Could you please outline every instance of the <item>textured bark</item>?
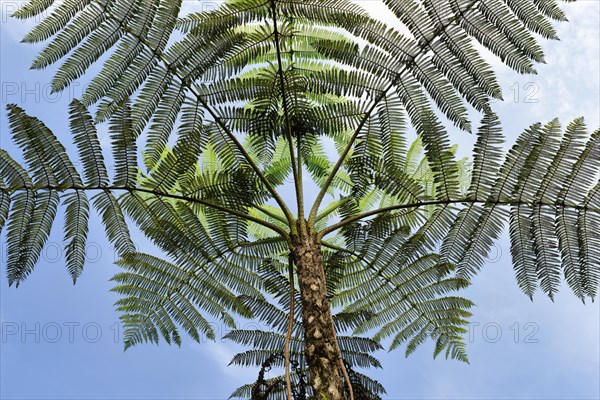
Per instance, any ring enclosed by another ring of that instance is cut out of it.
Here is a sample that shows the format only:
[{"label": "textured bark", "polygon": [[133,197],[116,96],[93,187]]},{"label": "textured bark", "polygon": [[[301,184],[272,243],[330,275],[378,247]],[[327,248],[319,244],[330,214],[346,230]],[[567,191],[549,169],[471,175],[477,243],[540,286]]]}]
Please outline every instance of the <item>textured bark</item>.
[{"label": "textured bark", "polygon": [[341,356],[336,345],[335,330],[332,323],[330,303],[327,297],[326,278],[319,244],[315,235],[292,236],[293,253],[297,267],[298,281],[301,293],[302,307],[302,316],[305,340],[305,355],[309,366],[310,382],[313,389],[315,399],[339,400],[343,399],[343,384],[339,366]]}]

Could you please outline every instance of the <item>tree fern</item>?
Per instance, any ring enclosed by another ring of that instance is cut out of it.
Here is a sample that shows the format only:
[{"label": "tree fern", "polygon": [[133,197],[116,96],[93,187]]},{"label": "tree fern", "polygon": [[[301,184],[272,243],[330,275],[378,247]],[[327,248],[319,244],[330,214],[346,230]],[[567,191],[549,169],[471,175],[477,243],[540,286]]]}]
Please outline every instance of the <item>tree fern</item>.
[{"label": "tree fern", "polygon": [[[578,298],[596,298],[600,276],[600,245],[594,232],[599,223],[599,130],[589,135],[581,117],[563,131],[558,121],[530,126],[506,153],[500,124],[488,100],[502,96],[491,66],[475,43],[482,45],[519,73],[532,73],[545,56],[534,36],[557,39],[551,20],[567,19],[554,0],[383,0],[403,30],[374,19],[360,6],[347,0],[229,0],[215,10],[180,15],[181,0],[65,0],[25,36],[25,42],[47,42],[31,66],[39,70],[60,62],[52,81],[54,91],[63,90],[103,59],[81,98],[69,106],[70,126],[82,165],[81,172],[49,127],[14,104],[7,107],[13,140],[23,151],[24,166],[0,149],[0,228],[7,224],[8,282],[19,284],[33,271],[61,203],[65,208],[66,268],[74,281],[83,273],[90,201],[102,219],[108,237],[119,253],[121,271],[113,279],[125,328],[125,347],[161,340],[181,345],[183,330],[195,340],[216,337],[208,319],[217,319],[235,329],[240,318],[258,319],[273,332],[234,330],[226,338],[252,348],[233,357],[233,364],[262,368],[258,380],[235,391],[233,397],[257,397],[266,386],[273,399],[306,396],[367,399],[385,393],[381,384],[354,369],[381,366],[372,353],[385,344],[390,350],[404,345],[407,356],[429,338],[435,341],[434,354],[467,361],[463,336],[472,303],[457,293],[484,264],[485,257],[508,223],[514,269],[519,286],[530,297],[538,287],[553,299],[563,277]],[[484,114],[471,160],[456,160],[456,149],[440,119],[442,115],[462,130],[470,131],[469,106]],[[109,177],[95,124],[107,121],[116,173]],[[131,222],[159,248],[161,256],[139,252],[129,236]],[[14,14],[19,18],[34,18],[55,3],[50,0],[32,0]],[[284,378],[263,379],[265,368],[284,366],[289,371]],[[317,186],[314,203],[307,204],[306,181]],[[408,128],[413,126],[419,138],[408,148]],[[282,191],[293,186],[293,204],[286,203]]]}]

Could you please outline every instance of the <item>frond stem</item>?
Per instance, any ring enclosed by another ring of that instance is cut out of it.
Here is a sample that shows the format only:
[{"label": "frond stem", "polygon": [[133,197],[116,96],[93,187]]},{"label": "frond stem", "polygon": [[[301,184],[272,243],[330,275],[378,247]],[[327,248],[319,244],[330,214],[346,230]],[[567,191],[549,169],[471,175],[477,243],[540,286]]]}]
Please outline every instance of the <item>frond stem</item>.
[{"label": "frond stem", "polygon": [[287,232],[283,228],[264,220],[244,213],[240,211],[231,209],[225,206],[208,201],[189,196],[167,193],[155,190],[123,186],[58,186],[47,185],[43,186],[37,186],[12,188],[0,187],[0,191],[11,193],[20,190],[44,190],[62,192],[69,190],[94,191],[120,191],[135,192],[149,194],[159,197],[168,198],[193,203],[199,204],[225,212],[225,213],[239,217],[248,221],[256,223],[269,229],[277,233],[287,240],[289,236]]},{"label": "frond stem", "polygon": [[195,93],[198,100],[211,115],[215,121],[232,141],[262,182],[273,197],[285,215],[288,223],[291,228],[294,224],[294,218],[292,213],[283,199],[271,183],[262,172],[259,166],[254,161],[250,155],[233,133],[216,113],[208,104],[207,102]]},{"label": "frond stem", "polygon": [[262,213],[270,217],[275,220],[276,220],[285,224],[289,223],[288,222],[286,218],[279,215],[274,212],[267,209],[266,207],[258,205],[253,206],[253,207]]},{"label": "frond stem", "polygon": [[563,201],[554,203],[545,201],[537,201],[509,200],[502,201],[498,200],[483,200],[467,198],[461,199],[435,200],[389,206],[374,210],[369,211],[347,218],[320,231],[317,235],[319,239],[341,228],[369,217],[388,212],[404,209],[416,208],[433,205],[471,204],[491,205],[510,206],[520,206],[524,205],[534,207],[539,206],[556,207],[560,207],[587,211],[596,213],[600,213],[600,208],[596,208],[583,205],[568,204]]},{"label": "frond stem", "polygon": [[[299,221],[302,224],[304,220],[304,206],[302,181],[300,176],[301,170],[300,161],[296,162],[296,157],[294,151],[292,127],[288,105],[286,99],[285,81],[284,74],[279,31],[277,25],[277,13],[275,0],[271,0],[271,5],[275,45],[277,54],[278,72],[281,89],[282,103],[286,126],[286,138],[288,142],[295,187]],[[300,153],[298,150],[298,159],[300,159]]]},{"label": "frond stem", "polygon": [[343,199],[339,201],[337,205],[328,210],[326,210],[318,214],[315,220],[315,223],[320,221],[336,211],[343,205],[352,200],[352,196],[348,196]]},{"label": "frond stem", "polygon": [[287,334],[286,336],[284,350],[285,376],[287,395],[287,400],[293,400],[293,396],[291,384],[290,371],[290,345],[293,331],[294,319],[294,284],[293,261],[293,256],[290,252],[288,256],[288,270],[290,286],[290,308],[288,318]]}]

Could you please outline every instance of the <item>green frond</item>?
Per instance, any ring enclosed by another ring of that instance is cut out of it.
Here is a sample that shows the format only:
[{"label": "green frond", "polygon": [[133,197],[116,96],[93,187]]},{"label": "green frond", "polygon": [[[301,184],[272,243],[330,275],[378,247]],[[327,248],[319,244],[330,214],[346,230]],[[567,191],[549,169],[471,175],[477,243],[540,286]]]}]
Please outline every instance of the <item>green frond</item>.
[{"label": "green frond", "polygon": [[42,20],[24,37],[23,42],[30,43],[40,42],[41,41],[46,40],[65,27],[70,20],[80,11],[90,4],[92,0],[66,0],[59,3],[51,14]]},{"label": "green frond", "polygon": [[422,116],[422,125],[418,128],[418,132],[424,145],[426,151],[426,155],[429,165],[433,172],[435,180],[438,185],[437,194],[437,199],[448,199],[457,197],[459,192],[458,183],[459,170],[453,155],[450,149],[448,135],[433,113],[427,113]]},{"label": "green frond", "polygon": [[566,16],[564,12],[558,5],[556,0],[535,0],[533,2],[541,13],[546,16],[556,20],[563,21],[567,20]]},{"label": "green frond", "polygon": [[110,120],[109,129],[112,141],[113,158],[115,162],[115,171],[113,181],[114,186],[122,186],[135,187],[138,173],[137,150],[137,136],[133,130],[133,121],[129,104],[125,103],[119,108],[114,117]]},{"label": "green frond", "polygon": [[600,213],[586,212],[586,207],[593,207],[597,210],[600,206],[600,183],[597,183],[593,189],[588,194],[584,202],[584,207],[579,211],[578,226],[578,234],[580,250],[580,262],[578,279],[585,295],[594,300],[598,294],[598,287],[600,280],[600,272],[598,268],[600,264],[600,250],[598,236],[594,232],[600,221]]},{"label": "green frond", "polygon": [[[452,346],[461,347],[462,339],[460,332],[470,314],[467,310],[473,305],[466,300],[446,295],[469,285],[466,280],[448,277],[443,277],[455,267],[441,263],[439,255],[430,253],[431,249],[421,235],[410,236],[406,227],[397,230],[391,234],[386,231],[380,232],[375,225],[369,229],[370,234],[363,241],[363,247],[356,252],[340,249],[335,258],[327,259],[329,269],[333,268],[330,263],[342,264],[345,271],[335,289],[334,306],[343,306],[346,313],[364,313],[357,322],[354,328],[354,334],[377,330],[373,340],[377,341],[394,336],[390,350],[407,341],[411,342],[406,351],[408,355],[420,344],[430,337],[436,340],[445,349]],[[461,359],[461,353],[456,353],[454,358]]]},{"label": "green frond", "polygon": [[29,188],[33,186],[32,180],[27,171],[4,150],[0,149],[0,175],[7,186],[7,191],[11,188]]},{"label": "green frond", "polygon": [[504,137],[501,131],[500,122],[495,114],[486,114],[482,121],[477,134],[478,138],[473,151],[474,155],[472,172],[471,185],[469,192],[469,196],[476,198],[485,198],[490,195],[498,174],[502,162],[503,154],[502,145],[504,142]]},{"label": "green frond", "polygon": [[159,331],[167,342],[174,341],[180,343],[177,325],[182,327],[194,340],[200,342],[202,334],[211,339],[215,338],[213,326],[200,312],[198,308],[220,318],[231,327],[235,326],[232,319],[220,304],[218,298],[213,299],[211,295],[210,282],[178,266],[149,255],[137,253],[131,253],[117,263],[128,272],[119,273],[111,279],[119,284],[112,290],[126,297],[117,302],[118,310],[124,312],[122,320],[125,324],[125,347],[127,348],[143,341],[157,342],[158,336],[144,336],[144,332],[150,324],[156,327],[151,331]]},{"label": "green frond", "polygon": [[[6,223],[8,283],[21,283],[33,270],[51,230],[60,203],[65,206],[66,267],[74,282],[83,273],[91,200],[120,259],[113,290],[122,297],[115,303],[125,325],[125,347],[161,340],[181,345],[183,332],[199,343],[203,337],[217,339],[211,318],[233,329],[225,338],[248,348],[233,357],[232,364],[259,367],[272,358],[274,367],[281,367],[292,298],[296,305],[291,326],[291,355],[297,365],[291,376],[296,386],[307,373],[300,290],[290,299],[288,269],[290,238],[304,228],[282,197],[295,198],[297,211],[306,209],[304,186],[319,190],[305,227],[321,243],[324,268],[340,348],[358,399],[378,399],[384,391],[382,385],[352,368],[381,367],[374,355],[388,339],[390,350],[404,345],[407,356],[428,340],[434,341],[434,354],[468,362],[464,337],[472,303],[456,292],[467,287],[507,223],[517,284],[530,298],[538,287],[553,299],[563,277],[578,298],[596,297],[600,278],[600,243],[596,231],[600,223],[600,130],[589,135],[581,117],[562,130],[557,120],[529,127],[506,154],[500,124],[488,100],[503,98],[490,61],[483,56],[489,51],[517,73],[535,73],[535,64],[545,62],[538,37],[557,39],[551,20],[567,20],[556,0],[383,0],[395,23],[376,20],[364,7],[350,0],[229,0],[212,10],[181,15],[182,0],[31,0],[14,14],[23,20],[49,12],[24,38],[25,43],[46,42],[31,66],[39,70],[58,63],[51,82],[53,91],[61,91],[88,72],[91,80],[82,97],[69,105],[70,126],[81,162],[81,176],[64,147],[46,125],[17,106],[8,104],[8,119],[15,143],[23,152],[24,167],[5,151],[0,149],[0,230]],[[470,131],[469,107],[483,114],[471,162],[457,159],[457,151],[439,117],[444,116],[461,130]],[[107,121],[116,173],[109,177],[95,123]],[[164,254],[158,256],[137,252],[130,233],[129,220]],[[270,330],[235,329],[241,318],[260,322]],[[272,377],[274,399],[286,399],[282,377]],[[231,397],[254,397],[252,384],[237,389]],[[301,192],[282,195],[291,182]],[[412,127],[419,138],[408,146]],[[95,120],[86,108],[95,106]]]},{"label": "green frond", "polygon": [[34,17],[40,14],[54,4],[55,0],[31,0],[23,5],[16,11],[14,12],[12,16],[21,19],[25,19]]},{"label": "green frond", "polygon": [[11,198],[8,192],[5,191],[2,179],[0,179],[0,233],[1,233],[5,223],[7,221],[11,203]]},{"label": "green frond", "polygon": [[62,199],[66,207],[65,212],[65,221],[64,225],[66,248],[67,268],[75,284],[77,279],[81,274],[84,267],[86,255],[86,244],[89,227],[89,204],[87,196],[84,191],[76,190],[68,194]]},{"label": "green frond", "polygon": [[501,233],[509,207],[508,217],[513,264],[519,286],[531,298],[538,285],[552,299],[560,286],[562,274],[576,295],[582,299],[595,296],[596,287],[590,292],[585,292],[582,272],[598,274],[582,264],[580,253],[583,249],[581,233],[598,214],[599,210],[583,200],[598,178],[598,133],[588,134],[582,118],[572,121],[563,134],[556,119],[543,127],[539,124],[533,125],[519,136],[503,163],[499,163],[501,138],[494,121],[485,117],[475,149],[475,158],[469,195],[445,239],[441,252],[450,261],[459,265],[458,273],[470,278],[483,264],[485,256]]},{"label": "green frond", "polygon": [[83,104],[77,100],[73,100],[70,105],[70,124],[72,133],[83,165],[84,177],[87,185],[95,187],[104,187],[108,185],[109,180],[103,156],[102,150],[93,121],[91,116]]},{"label": "green frond", "polygon": [[64,147],[44,124],[36,118],[28,115],[21,108],[10,104],[6,106],[9,111],[9,121],[15,143],[23,149],[24,157],[34,179],[48,186],[58,187],[63,186],[69,187],[82,184],[80,176],[68,156]]},{"label": "green frond", "polygon": [[20,235],[16,235],[9,225],[9,236],[21,237],[19,243],[9,241],[8,260],[6,267],[9,284],[16,283],[17,287],[33,270],[38,260],[44,246],[49,236],[56,213],[59,201],[59,196],[57,192],[53,191],[48,191],[40,192],[33,196],[27,191],[25,197],[15,200],[13,213],[32,212],[28,218],[23,215],[20,216],[19,221],[13,228],[19,227],[23,227],[24,231]]},{"label": "green frond", "polygon": [[509,7],[514,15],[518,18],[523,25],[533,32],[550,39],[557,39],[556,33],[552,25],[536,8],[531,2],[521,2],[517,0],[507,0],[506,3]]},{"label": "green frond", "polygon": [[102,218],[108,238],[120,255],[124,255],[135,251],[135,247],[131,239],[128,226],[127,225],[120,204],[112,193],[107,190],[101,191],[92,198],[93,204]]}]

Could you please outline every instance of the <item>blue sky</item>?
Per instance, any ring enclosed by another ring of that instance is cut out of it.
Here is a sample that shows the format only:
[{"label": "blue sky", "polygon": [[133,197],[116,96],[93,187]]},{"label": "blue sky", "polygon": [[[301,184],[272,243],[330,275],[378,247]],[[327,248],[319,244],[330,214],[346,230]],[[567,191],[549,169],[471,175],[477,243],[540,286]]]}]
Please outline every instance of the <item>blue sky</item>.
[{"label": "blue sky", "polygon": [[[197,344],[186,339],[181,347],[143,345],[124,352],[118,318],[113,306],[118,297],[110,292],[110,277],[116,272],[114,253],[105,239],[101,225],[95,217],[90,231],[88,261],[83,277],[74,287],[64,267],[61,226],[59,222],[33,275],[17,289],[8,287],[4,271],[5,253],[4,236],[0,242],[0,320],[2,327],[0,342],[0,399],[224,399],[239,385],[255,379],[257,371],[226,367],[236,348],[230,344],[218,341]],[[583,305],[564,287],[554,303],[539,293],[533,303],[518,290],[512,270],[507,236],[503,235],[493,251],[486,266],[463,295],[477,302],[468,338],[470,366],[442,359],[432,360],[432,344],[425,345],[407,360],[401,351],[379,354],[385,369],[372,375],[384,384],[391,399],[600,399],[600,309],[598,303]],[[600,125],[600,2],[591,0],[563,5],[571,22],[557,25],[561,42],[543,42],[548,64],[538,66],[538,75],[520,76],[495,61],[506,102],[495,104],[510,142],[531,123],[559,118],[565,124],[583,114],[592,130]],[[80,96],[85,77],[76,86],[56,95],[50,95],[48,82],[54,69],[33,72],[27,69],[40,47],[18,43],[30,25],[7,17],[19,3],[1,0],[0,38],[1,96],[0,147],[15,151],[9,139],[4,103],[17,103],[46,122],[63,141],[70,143],[66,106],[72,98]],[[453,140],[458,143],[463,154],[468,155],[475,137],[453,130]],[[386,19],[378,1],[358,1],[379,16]],[[152,246],[136,233],[137,243],[141,250],[154,252]],[[186,2],[186,8],[209,6],[208,2]],[[106,143],[106,126],[100,126],[101,139]]]}]

